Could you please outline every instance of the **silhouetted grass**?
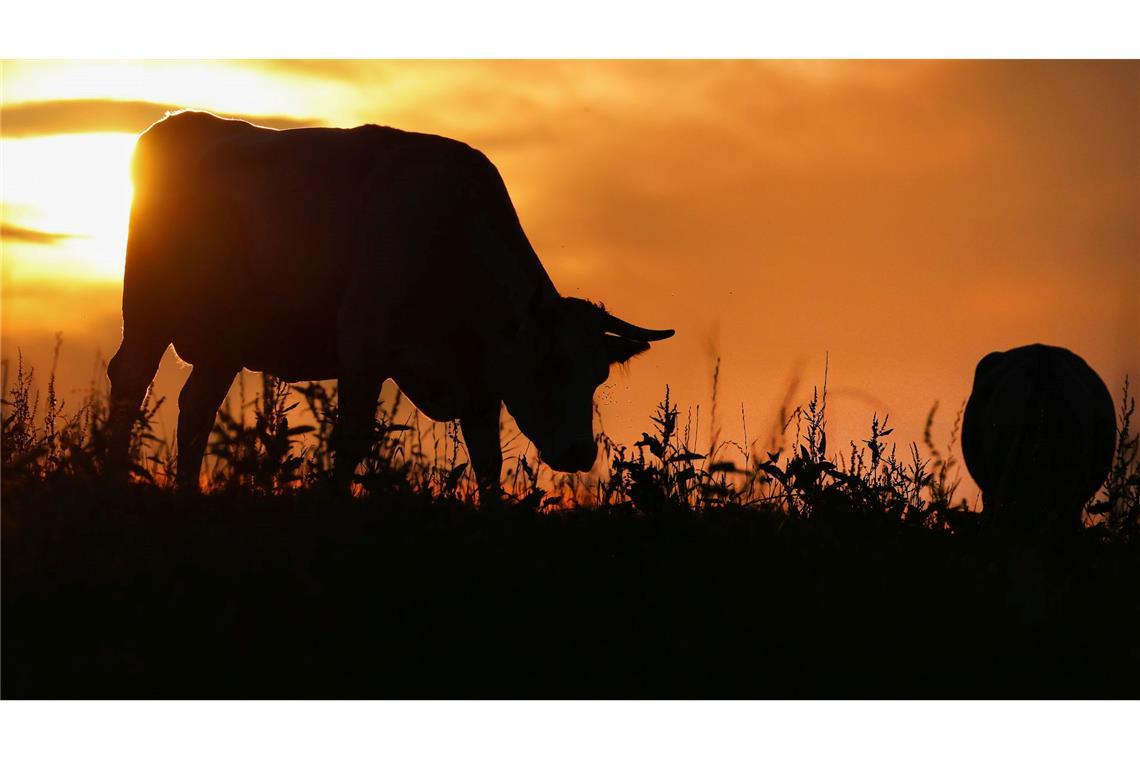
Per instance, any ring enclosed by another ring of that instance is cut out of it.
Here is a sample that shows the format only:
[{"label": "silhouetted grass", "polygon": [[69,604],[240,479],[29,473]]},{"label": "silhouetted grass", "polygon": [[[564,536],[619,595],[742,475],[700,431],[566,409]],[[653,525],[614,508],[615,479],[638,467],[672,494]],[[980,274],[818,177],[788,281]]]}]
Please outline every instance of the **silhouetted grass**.
[{"label": "silhouetted grass", "polygon": [[201,496],[173,492],[172,447],[152,429],[160,399],[147,398],[135,432],[136,467],[130,484],[108,484],[101,476],[107,401],[101,379],[76,409],[64,409],[49,378],[42,410],[33,371],[18,362],[3,417],[3,696],[577,697],[1137,696],[1140,679],[1140,565],[1137,439],[1130,426],[1135,403],[1126,384],[1117,456],[1106,486],[1088,506],[1087,529],[1071,554],[1026,569],[988,543],[963,499],[954,500],[960,471],[952,453],[961,412],[945,449],[933,443],[934,408],[927,421],[924,448],[891,444],[890,420],[873,417],[867,438],[835,451],[827,438],[827,379],[763,441],[725,441],[716,412],[702,440],[699,409],[683,418],[667,389],[642,439],[626,445],[599,434],[605,461],[594,478],[552,476],[526,449],[507,456],[504,503],[479,508],[456,426],[426,425],[401,397],[379,408],[371,450],[361,469],[356,499],[338,498],[329,486],[337,393],[315,382],[290,388],[268,376],[249,398],[241,384],[215,425]]}]

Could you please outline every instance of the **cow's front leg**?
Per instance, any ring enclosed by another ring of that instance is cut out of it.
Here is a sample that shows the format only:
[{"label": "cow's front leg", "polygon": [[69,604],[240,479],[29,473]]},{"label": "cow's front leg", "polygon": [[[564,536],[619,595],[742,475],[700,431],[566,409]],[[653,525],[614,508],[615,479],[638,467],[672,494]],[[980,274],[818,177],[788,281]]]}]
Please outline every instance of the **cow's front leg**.
[{"label": "cow's front leg", "polygon": [[178,447],[177,460],[176,485],[181,489],[189,491],[199,491],[201,466],[208,439],[218,411],[239,369],[229,366],[216,366],[200,363],[195,365],[179,396],[179,409],[176,438]]},{"label": "cow's front leg", "polygon": [[500,446],[500,419],[501,401],[495,400],[476,405],[460,419],[461,428],[479,490],[481,503],[485,504],[497,502],[501,496],[501,484],[502,452]]},{"label": "cow's front leg", "polygon": [[338,380],[338,418],[334,436],[334,486],[342,493],[351,493],[352,480],[357,467],[367,452],[373,438],[376,406],[385,377],[372,373],[346,374]]}]

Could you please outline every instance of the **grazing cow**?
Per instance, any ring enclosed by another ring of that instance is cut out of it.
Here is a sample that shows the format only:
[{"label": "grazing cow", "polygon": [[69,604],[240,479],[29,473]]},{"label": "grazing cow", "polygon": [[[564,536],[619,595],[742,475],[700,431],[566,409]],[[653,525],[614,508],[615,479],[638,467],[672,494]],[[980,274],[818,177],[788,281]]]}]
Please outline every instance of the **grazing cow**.
[{"label": "grazing cow", "polygon": [[1080,525],[1082,506],[1092,497],[1106,477],[1114,451],[1116,434],[1115,405],[1104,383],[1082,358],[1063,348],[1035,344],[987,355],[977,365],[973,388],[964,413],[962,441],[964,460],[971,475],[982,490],[986,523],[1003,534],[1054,538],[1075,532]]},{"label": "grazing cow", "polygon": [[481,490],[496,491],[502,466],[498,423],[503,402],[548,464],[558,471],[588,471],[597,456],[592,427],[592,397],[614,363],[623,363],[674,332],[637,327],[584,300],[560,296],[526,238],[499,172],[483,154],[458,141],[378,126],[273,130],[200,112],[178,112],[154,124],[138,139],[133,166],[135,187],[124,279],[122,344],[108,367],[112,386],[112,466],[120,470],[126,461],[131,424],[168,344],[194,369],[179,396],[178,473],[180,485],[196,489],[207,438],[219,405],[242,367],[267,372],[289,381],[337,378],[341,411],[336,438],[336,479],[346,487],[365,450],[381,385],[389,377],[432,420],[459,420]]}]

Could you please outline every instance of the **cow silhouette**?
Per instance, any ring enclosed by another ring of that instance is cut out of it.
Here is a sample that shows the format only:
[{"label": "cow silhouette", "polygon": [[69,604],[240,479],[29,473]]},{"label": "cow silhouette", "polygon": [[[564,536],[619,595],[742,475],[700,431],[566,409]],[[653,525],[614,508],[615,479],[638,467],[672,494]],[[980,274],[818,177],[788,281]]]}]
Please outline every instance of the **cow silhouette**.
[{"label": "cow silhouette", "polygon": [[1035,344],[986,355],[977,365],[973,388],[964,412],[962,446],[966,466],[983,493],[984,521],[995,533],[1010,537],[1052,540],[1073,533],[1080,527],[1082,506],[1092,497],[1104,481],[1110,467],[1116,440],[1116,422],[1113,401],[1104,383],[1082,358],[1064,348]]},{"label": "cow silhouette", "polygon": [[347,486],[367,447],[381,385],[389,377],[424,414],[437,421],[458,420],[483,494],[497,491],[502,463],[499,435],[500,407],[504,404],[547,463],[559,472],[588,470],[596,458],[592,397],[613,364],[625,362],[674,332],[636,327],[588,301],[560,296],[525,235],[503,181],[493,164],[481,152],[453,139],[378,126],[276,130],[188,110],[157,121],[138,139],[132,169],[135,183],[124,277],[122,344],[107,368],[112,384],[110,461],[117,471],[126,463],[131,426],[167,346],[194,367],[179,397],[177,476],[180,486],[197,489],[204,449],[216,412],[241,368],[267,372],[288,381],[337,379],[340,415],[335,436],[337,482]]}]

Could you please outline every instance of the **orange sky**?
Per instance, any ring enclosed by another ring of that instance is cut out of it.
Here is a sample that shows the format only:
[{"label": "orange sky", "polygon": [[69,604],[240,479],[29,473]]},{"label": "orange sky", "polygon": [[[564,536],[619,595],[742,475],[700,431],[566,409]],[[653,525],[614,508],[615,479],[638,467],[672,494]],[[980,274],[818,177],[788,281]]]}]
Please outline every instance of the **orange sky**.
[{"label": "orange sky", "polygon": [[[829,356],[833,442],[863,435],[873,411],[890,412],[900,444],[918,437],[931,402],[943,402],[942,435],[969,391],[974,365],[984,353],[1036,341],[1064,345],[1085,356],[1116,394],[1125,374],[1140,375],[1140,65],[1136,62],[756,62],[710,61],[602,62],[269,61],[265,62],[7,62],[3,64],[2,165],[3,195],[2,353],[11,360],[17,349],[46,372],[55,331],[64,332],[63,390],[87,385],[98,349],[108,356],[118,344],[118,298],[130,190],[127,167],[134,136],[171,107],[205,108],[274,126],[383,124],[452,136],[480,148],[499,166],[538,254],[563,293],[597,299],[630,321],[679,330],[598,393],[608,432],[635,440],[667,382],[682,406],[700,404],[706,418],[714,355],[723,357],[720,405],[724,437],[740,437],[740,404],[744,403],[751,437],[769,428],[792,375],[802,375],[800,396],[822,377],[825,356]],[[157,386],[172,402],[188,371],[168,355]]]}]

